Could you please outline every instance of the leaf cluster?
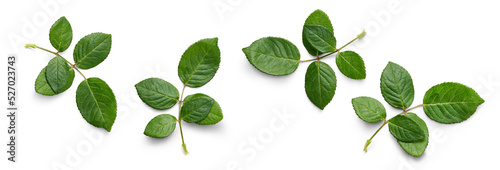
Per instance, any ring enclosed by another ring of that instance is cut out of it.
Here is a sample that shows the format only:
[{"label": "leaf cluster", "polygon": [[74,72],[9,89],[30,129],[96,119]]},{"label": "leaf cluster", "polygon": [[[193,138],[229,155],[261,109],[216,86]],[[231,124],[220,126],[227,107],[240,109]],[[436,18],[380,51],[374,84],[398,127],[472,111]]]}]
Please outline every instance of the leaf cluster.
[{"label": "leaf cluster", "polygon": [[307,95],[311,102],[319,108],[324,109],[330,102],[334,96],[337,85],[337,80],[334,70],[326,63],[320,60],[336,53],[336,64],[341,73],[352,79],[366,79],[366,71],[364,61],[358,54],[353,51],[340,51],[345,47],[356,40],[364,36],[365,32],[362,33],[350,42],[343,46],[338,48],[332,24],[327,14],[318,9],[309,15],[304,24],[302,34],[302,41],[309,54],[316,58],[307,60],[300,60],[300,54],[298,48],[291,42],[283,38],[277,37],[264,37],[253,42],[249,47],[243,48],[243,51],[251,64],[260,71],[270,75],[279,76],[287,75],[293,73],[298,67],[300,63],[305,62],[312,61],[307,70],[305,76],[305,90]]}]

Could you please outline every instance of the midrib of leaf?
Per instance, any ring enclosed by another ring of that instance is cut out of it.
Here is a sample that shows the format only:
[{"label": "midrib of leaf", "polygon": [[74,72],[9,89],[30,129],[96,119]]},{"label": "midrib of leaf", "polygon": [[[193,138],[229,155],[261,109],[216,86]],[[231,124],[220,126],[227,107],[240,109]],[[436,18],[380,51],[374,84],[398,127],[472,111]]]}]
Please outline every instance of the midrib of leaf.
[{"label": "midrib of leaf", "polygon": [[322,95],[321,77],[321,67],[320,63],[321,65],[320,61],[317,61],[317,67],[318,65],[317,71],[318,77],[318,81],[319,97],[320,103],[323,104]]},{"label": "midrib of leaf", "polygon": [[[58,48],[60,48],[62,44],[62,39],[64,38],[62,38],[64,34],[59,34],[59,38],[60,40],[58,44]],[[65,26],[63,26],[63,30],[68,26],[66,24],[62,24]],[[56,51],[61,52],[59,50]]]},{"label": "midrib of leaf", "polygon": [[103,113],[99,105],[99,103],[96,99],[96,95],[95,97],[94,93],[91,88],[90,84],[89,84],[87,79],[83,80],[85,81],[89,89],[89,90],[91,93],[92,98],[96,104],[100,114],[99,115],[106,124],[106,120],[104,118]]},{"label": "midrib of leaf", "polygon": [[[392,125],[397,127],[407,132],[409,132],[416,133],[405,128],[403,128],[403,127],[393,123],[391,123]],[[417,124],[419,127],[421,126]]]},{"label": "midrib of leaf", "polygon": [[[322,42],[326,43],[326,44],[334,49],[336,49],[336,48],[332,46],[332,45],[327,42],[317,34],[312,31],[311,32],[308,28],[308,32],[312,33],[314,35],[319,38]],[[317,51],[319,51],[318,49]]]},{"label": "midrib of leaf", "polygon": [[78,61],[75,63],[75,65],[79,63],[81,61],[87,57],[88,57],[88,55],[92,53],[99,47],[103,44],[103,42],[107,40],[109,38],[105,38],[104,40],[99,43],[100,44],[95,47],[83,57]]},{"label": "midrib of leaf", "polygon": [[173,98],[165,94],[163,94],[159,92],[153,90],[149,90],[149,89],[143,87],[139,87],[139,88],[144,89],[148,91],[149,91],[162,95],[160,96],[164,96],[171,99],[178,101],[178,99]]},{"label": "midrib of leaf", "polygon": [[399,97],[404,111],[406,109],[404,103],[402,96],[402,93],[400,89],[398,80],[396,79],[396,75],[394,70],[393,67],[394,66],[391,66],[391,70],[393,74],[392,75],[397,88],[398,94]]},{"label": "midrib of leaf", "polygon": [[[200,105],[200,106],[195,109],[194,109],[190,112],[186,114],[186,115],[179,119],[182,119],[189,115],[190,115],[204,105]],[[213,106],[213,103],[212,104]],[[212,106],[211,105],[211,107],[212,107]],[[210,111],[211,111],[211,110],[210,109]],[[208,115],[207,114],[207,116],[208,116]]]},{"label": "midrib of leaf", "polygon": [[377,114],[379,113],[375,111],[370,108],[366,105],[362,103],[359,104],[365,107],[365,108],[375,113],[376,113],[377,116],[383,119],[386,119],[383,117],[379,114]]},{"label": "midrib of leaf", "polygon": [[285,58],[273,55],[265,54],[261,52],[255,50],[251,50],[250,48],[250,51],[258,53],[258,54],[272,57],[280,59],[282,59],[294,61],[300,61],[298,60],[287,58]]},{"label": "midrib of leaf", "polygon": [[187,85],[190,80],[198,68],[201,64],[201,63],[205,58],[208,54],[209,52],[214,46],[211,46],[207,51],[206,49],[205,53],[202,58],[198,63],[194,70],[190,75],[188,79],[184,85]]},{"label": "midrib of leaf", "polygon": [[343,57],[343,56],[340,52],[339,54],[341,59],[345,61],[347,63],[353,68],[354,68],[354,70],[360,74],[362,73],[356,69],[352,64],[345,59],[345,57]]}]

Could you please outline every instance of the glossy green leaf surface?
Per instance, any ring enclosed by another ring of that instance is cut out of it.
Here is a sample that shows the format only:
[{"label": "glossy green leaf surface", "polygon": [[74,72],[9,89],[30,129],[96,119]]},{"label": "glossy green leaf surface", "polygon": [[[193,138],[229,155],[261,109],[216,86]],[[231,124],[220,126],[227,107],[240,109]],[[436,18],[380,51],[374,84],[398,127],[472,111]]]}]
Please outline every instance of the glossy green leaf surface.
[{"label": "glossy green leaf surface", "polygon": [[296,46],[289,41],[285,39],[276,37],[265,37],[260,39],[253,42],[249,47],[243,48],[243,52],[244,52],[249,62],[256,68],[262,72],[272,75],[286,75],[290,74],[296,70],[300,62],[300,53]]},{"label": "glossy green leaf surface", "polygon": [[348,77],[352,79],[365,79],[366,77],[366,70],[364,62],[362,58],[356,53],[352,51],[345,51],[337,54],[336,61],[337,66],[341,72],[343,74]]},{"label": "glossy green leaf surface", "polygon": [[318,9],[311,13],[306,20],[304,24],[304,26],[302,34],[302,38],[303,44],[304,46],[311,55],[316,56],[323,54],[323,53],[314,48],[306,37],[305,32],[306,34],[305,28],[306,30],[305,26],[310,25],[320,25],[326,27],[332,34],[333,36],[333,27],[329,18],[327,14],[321,10]]},{"label": "glossy green leaf surface", "polygon": [[409,113],[405,116],[411,119],[417,123],[423,131],[425,135],[423,140],[422,140],[418,142],[409,143],[400,141],[398,141],[399,145],[409,154],[416,157],[420,157],[422,155],[426,148],[428,144],[429,140],[429,134],[427,126],[425,122],[415,114],[413,113]]},{"label": "glossy green leaf surface", "polygon": [[79,40],[75,47],[73,55],[76,66],[82,69],[88,69],[92,68],[96,66],[106,59],[109,54],[110,50],[111,50],[112,38],[111,34],[107,34],[98,32],[97,33],[93,33],[86,36]]},{"label": "glossy green leaf surface", "polygon": [[392,62],[389,62],[383,71],[382,75],[380,79],[380,86],[382,94],[384,98],[391,106],[402,109],[407,108],[411,105],[414,99],[414,89],[412,79],[409,73],[404,68],[397,64]]},{"label": "glossy green leaf surface", "polygon": [[323,62],[319,61],[313,61],[309,66],[306,72],[305,79],[305,90],[307,95],[311,102],[321,109],[324,109],[332,99],[335,93],[336,87],[336,77],[334,72],[332,68],[327,64]]},{"label": "glossy green leaf surface", "polygon": [[101,79],[92,77],[82,81],[78,87],[76,94],[76,100],[77,106],[81,114],[86,121],[96,127],[101,127],[107,130],[107,131],[111,131],[112,126],[116,118],[117,110],[117,104],[114,93],[108,85]]},{"label": "glossy green leaf surface", "polygon": [[169,114],[162,114],[157,116],[150,120],[150,121],[147,125],[143,133],[147,136],[155,138],[163,138],[169,136],[175,129],[177,121],[177,119],[173,116]]},{"label": "glossy green leaf surface", "polygon": [[[40,94],[47,96],[52,96],[57,94],[55,93],[47,82],[46,75],[46,67],[45,66],[40,72],[35,82],[35,91]],[[74,70],[71,68],[70,67],[69,74],[70,76],[69,81],[65,82],[67,83],[64,88],[62,92],[63,92],[70,88],[73,82],[75,74]]]},{"label": "glossy green leaf surface", "polygon": [[212,107],[210,110],[209,114],[202,120],[196,123],[200,125],[212,125],[217,123],[221,121],[223,118],[222,110],[219,104],[214,100]]},{"label": "glossy green leaf surface", "polygon": [[398,115],[388,120],[388,124],[390,133],[399,141],[406,142],[418,142],[422,141],[425,137],[425,133],[419,125],[412,119],[406,116],[402,115]]},{"label": "glossy green leaf surface", "polygon": [[75,72],[71,73],[72,68],[69,65],[62,57],[58,56],[57,56],[52,59],[51,59],[46,67],[46,72],[45,74],[47,82],[50,86],[55,94],[58,94],[64,91],[68,88],[67,86],[69,83],[70,87],[72,83],[74,78],[74,73]]},{"label": "glossy green leaf surface", "polygon": [[204,85],[210,81],[214,76],[218,70],[221,58],[220,57],[220,51],[218,45],[218,38],[211,38],[207,39],[203,39],[191,45],[183,54],[178,66],[178,75],[183,83],[190,87],[199,87]]},{"label": "glossy green leaf surface", "polygon": [[364,121],[370,123],[375,123],[384,120],[386,117],[386,111],[384,106],[377,100],[373,98],[364,96],[360,96],[362,97],[357,97],[352,99],[352,104],[355,111],[358,117]]},{"label": "glossy green leaf surface", "polygon": [[446,124],[457,123],[461,122],[467,119],[474,114],[478,106],[485,102],[472,88],[463,85],[458,83],[447,82],[431,87],[426,93],[423,100],[424,106],[424,110],[428,117],[435,121]]},{"label": "glossy green leaf surface", "polygon": [[136,84],[135,87],[139,96],[144,103],[155,109],[164,110],[173,107],[178,101],[179,97],[179,93],[176,87],[166,81],[159,78],[148,78]]},{"label": "glossy green leaf surface", "polygon": [[190,95],[185,98],[181,109],[180,117],[179,119],[183,120],[189,123],[194,123],[199,122],[205,119],[209,114],[215,101],[215,100],[204,94],[198,93],[196,94]]},{"label": "glossy green leaf surface", "polygon": [[64,16],[60,18],[51,26],[49,34],[49,38],[50,42],[55,49],[59,52],[62,52],[66,50],[70,45],[73,37],[72,30],[71,26],[68,20],[67,20]]},{"label": "glossy green leaf surface", "polygon": [[332,31],[325,27],[321,25],[306,25],[304,26],[303,35],[311,46],[313,48],[321,53],[327,53],[336,51],[336,40],[334,36]]}]

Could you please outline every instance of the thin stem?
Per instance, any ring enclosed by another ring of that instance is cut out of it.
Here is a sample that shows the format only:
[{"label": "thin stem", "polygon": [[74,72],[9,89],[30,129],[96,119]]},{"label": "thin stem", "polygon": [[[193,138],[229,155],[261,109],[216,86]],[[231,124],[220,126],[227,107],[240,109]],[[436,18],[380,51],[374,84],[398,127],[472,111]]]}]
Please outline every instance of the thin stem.
[{"label": "thin stem", "polygon": [[76,64],[73,64],[62,56],[57,52],[54,52],[45,48],[37,46],[38,45],[32,44],[27,44],[26,43],[25,48],[29,48],[40,49],[42,50],[50,53],[60,57],[64,59],[70,66],[79,72],[79,73],[85,80],[87,79],[85,75],[74,65]]},{"label": "thin stem", "polygon": [[409,111],[414,109],[420,107],[424,106],[424,104],[421,104],[417,105],[408,109],[405,109],[403,112],[399,113],[400,115],[405,114],[407,114],[408,111],[409,113]]},{"label": "thin stem", "polygon": [[371,141],[386,124],[388,124],[388,123],[385,119],[384,122],[371,137],[371,138],[366,141],[365,145],[363,150],[366,152],[367,152],[367,148],[371,142]]},{"label": "thin stem", "polygon": [[366,33],[364,29],[363,32],[357,35],[356,38],[355,38],[340,48],[335,51],[327,53],[320,57],[318,57],[314,59],[302,60],[298,60],[301,62],[306,62],[319,60],[326,57],[338,52],[355,41],[362,38],[362,37],[367,34]]},{"label": "thin stem", "polygon": [[181,133],[182,145],[184,152],[186,155],[190,153],[187,150],[183,135],[182,124],[181,126],[182,119],[180,118],[181,110],[183,102],[183,97],[184,91],[186,87],[186,85],[184,85],[182,91],[181,95],[179,99],[179,120],[178,120],[180,132]]}]

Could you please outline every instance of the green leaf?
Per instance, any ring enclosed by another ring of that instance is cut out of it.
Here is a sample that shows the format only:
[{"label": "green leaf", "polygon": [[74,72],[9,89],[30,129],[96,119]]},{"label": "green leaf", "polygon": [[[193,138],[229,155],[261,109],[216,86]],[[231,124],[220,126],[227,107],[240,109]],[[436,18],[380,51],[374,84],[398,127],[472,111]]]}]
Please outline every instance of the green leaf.
[{"label": "green leaf", "polygon": [[315,61],[310,64],[306,72],[305,79],[305,90],[307,95],[311,102],[321,109],[323,110],[326,106],[332,99],[335,93],[336,87],[336,77],[334,72],[331,67],[327,64],[320,61]]},{"label": "green leaf", "polygon": [[320,25],[305,25],[303,31],[303,35],[311,46],[313,48],[321,53],[327,53],[336,51],[336,40],[334,36],[332,31],[325,27]]},{"label": "green leaf", "polygon": [[211,125],[215,124],[219,122],[223,119],[222,111],[220,106],[214,99],[214,102],[210,111],[208,115],[202,120],[196,123],[200,125]]},{"label": "green leaf", "polygon": [[290,74],[296,70],[300,62],[300,53],[296,46],[289,41],[285,39],[276,37],[265,37],[260,39],[253,42],[249,47],[243,48],[243,52],[244,52],[249,62],[256,68],[262,72],[272,75],[286,75]]},{"label": "green leaf", "polygon": [[111,49],[112,39],[111,34],[107,34],[98,32],[97,33],[93,33],[86,36],[79,40],[75,47],[73,55],[76,66],[82,69],[88,69],[92,68],[96,66],[106,59]]},{"label": "green leaf", "polygon": [[147,136],[155,138],[163,138],[169,136],[175,129],[177,121],[177,119],[173,116],[169,114],[162,114],[153,118],[147,125],[143,133]]},{"label": "green leaf", "polygon": [[485,101],[471,88],[464,85],[457,83],[447,82],[431,87],[426,93],[423,100],[424,106],[424,110],[428,117],[438,122],[448,124],[461,122],[467,119],[474,114],[477,108],[481,104]]},{"label": "green leaf", "polygon": [[52,26],[49,33],[49,38],[52,45],[58,52],[62,52],[66,50],[70,45],[73,37],[72,30],[71,26],[68,20],[63,16],[64,17],[59,18]]},{"label": "green leaf", "polygon": [[194,123],[199,122],[205,119],[208,115],[212,109],[212,107],[215,101],[210,97],[204,94],[198,93],[196,94],[190,95],[185,98],[181,109],[180,117],[179,119],[183,120],[189,123]]},{"label": "green leaf", "polygon": [[101,127],[107,130],[107,131],[111,131],[112,126],[116,118],[117,108],[117,103],[114,95],[110,87],[102,80],[98,78],[93,77],[82,81],[78,87],[76,94],[76,100],[77,106],[81,114],[86,121],[91,124],[97,127]]},{"label": "green leaf", "polygon": [[67,89],[67,85],[69,84],[71,85],[74,78],[74,71],[72,75],[70,71],[72,69],[71,68],[65,60],[61,56],[57,56],[50,60],[46,68],[46,72],[45,74],[47,81],[47,82],[50,86],[55,94],[57,94],[61,93]]},{"label": "green leaf", "polygon": [[173,107],[178,101],[179,97],[179,93],[177,89],[173,85],[166,81],[159,78],[149,78],[140,82],[135,85],[137,92],[142,101],[154,109],[163,110]]},{"label": "green leaf", "polygon": [[428,144],[429,140],[429,134],[428,129],[426,123],[415,114],[413,113],[409,113],[405,116],[416,122],[420,127],[424,133],[425,135],[423,140],[418,142],[409,143],[400,141],[398,141],[399,145],[409,154],[416,157],[420,157],[422,155],[426,148]]},{"label": "green leaf", "polygon": [[345,51],[337,54],[336,61],[337,66],[342,73],[346,76],[352,79],[365,79],[366,77],[366,71],[364,62],[362,58],[356,53],[352,51]]},{"label": "green leaf", "polygon": [[210,81],[214,76],[218,70],[221,58],[220,57],[220,51],[218,45],[218,38],[211,38],[207,39],[203,39],[191,45],[183,54],[178,66],[178,75],[183,83],[190,87],[199,87],[204,85]]},{"label": "green leaf", "polygon": [[[35,82],[35,91],[40,94],[48,96],[52,96],[57,94],[55,93],[47,82],[46,75],[46,67],[44,67],[39,74]],[[74,70],[71,67],[69,71],[70,76],[69,81],[67,81],[64,90],[63,88],[63,92],[70,88],[73,82],[75,74]]]},{"label": "green leaf", "polygon": [[352,100],[352,104],[355,111],[358,117],[364,121],[370,123],[375,123],[385,119],[386,117],[386,111],[383,105],[377,100],[373,98],[369,97],[361,96],[362,97],[353,98]]},{"label": "green leaf", "polygon": [[388,124],[390,133],[399,141],[406,142],[418,142],[422,141],[425,137],[425,134],[421,127],[412,119],[406,116],[400,115],[398,115],[388,120]]},{"label": "green leaf", "polygon": [[414,89],[412,79],[410,75],[404,68],[399,65],[392,62],[389,62],[383,71],[382,75],[380,79],[380,86],[382,94],[385,100],[392,106],[398,108],[404,109],[409,107],[412,103],[414,99]]},{"label": "green leaf", "polygon": [[302,40],[304,45],[307,50],[311,55],[316,56],[323,54],[323,53],[317,50],[311,44],[308,40],[305,35],[305,26],[310,25],[320,25],[325,27],[333,33],[333,27],[329,18],[326,13],[318,9],[309,15],[304,24],[304,28],[302,34]]}]

